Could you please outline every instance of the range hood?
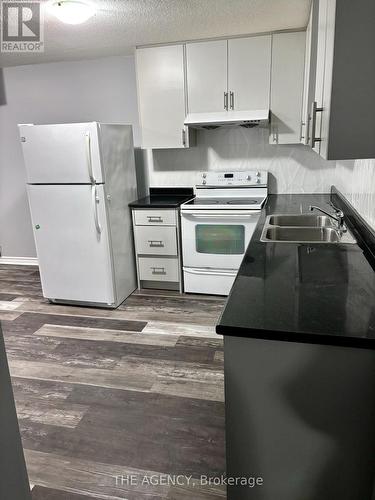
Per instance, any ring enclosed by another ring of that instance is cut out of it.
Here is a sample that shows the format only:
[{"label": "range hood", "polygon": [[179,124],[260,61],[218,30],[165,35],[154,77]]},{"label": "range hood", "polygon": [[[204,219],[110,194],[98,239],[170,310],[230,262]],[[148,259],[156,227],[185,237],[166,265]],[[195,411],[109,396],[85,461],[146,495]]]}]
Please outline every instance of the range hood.
[{"label": "range hood", "polygon": [[214,129],[219,127],[240,126],[247,128],[252,128],[257,126],[268,127],[269,121],[269,109],[262,109],[260,110],[238,111],[208,112],[209,113],[191,113],[187,115],[184,124],[192,128]]}]

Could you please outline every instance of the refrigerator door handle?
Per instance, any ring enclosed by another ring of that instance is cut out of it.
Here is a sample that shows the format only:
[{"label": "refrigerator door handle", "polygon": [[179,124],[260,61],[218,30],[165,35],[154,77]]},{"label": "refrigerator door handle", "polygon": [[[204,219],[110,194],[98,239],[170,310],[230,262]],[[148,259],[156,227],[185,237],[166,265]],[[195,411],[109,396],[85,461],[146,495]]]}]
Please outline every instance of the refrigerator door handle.
[{"label": "refrigerator door handle", "polygon": [[98,208],[99,198],[97,192],[97,188],[96,184],[91,185],[92,195],[92,203],[94,215],[95,225],[97,233],[100,235],[102,231],[102,228],[99,221]]},{"label": "refrigerator door handle", "polygon": [[92,164],[91,145],[91,139],[90,132],[86,132],[85,136],[86,146],[86,157],[88,169],[91,184],[96,184],[96,180],[94,176]]}]

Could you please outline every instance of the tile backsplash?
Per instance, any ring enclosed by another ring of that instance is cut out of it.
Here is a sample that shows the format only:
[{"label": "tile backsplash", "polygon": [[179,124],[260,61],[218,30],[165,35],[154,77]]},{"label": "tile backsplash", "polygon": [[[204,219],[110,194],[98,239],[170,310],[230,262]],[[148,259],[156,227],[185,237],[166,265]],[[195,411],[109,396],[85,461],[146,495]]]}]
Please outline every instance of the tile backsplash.
[{"label": "tile backsplash", "polygon": [[149,150],[143,152],[149,186],[192,186],[200,182],[200,172],[207,170],[225,170],[256,169],[267,170],[270,175],[270,193],[329,193],[332,185],[336,186],[348,199],[375,230],[375,160],[325,161],[308,147],[301,145],[269,145],[268,140],[268,129],[245,129],[237,128],[226,128],[210,131],[202,130],[198,131],[197,146],[184,150]]},{"label": "tile backsplash", "polygon": [[375,159],[365,160],[341,161],[336,163],[336,176],[335,185],[370,225],[375,230]]},{"label": "tile backsplash", "polygon": [[268,141],[269,129],[248,129],[237,127],[235,128],[224,128],[211,131],[198,130],[197,146],[184,150],[157,150],[145,152],[149,186],[158,185],[172,186],[195,185],[200,181],[200,172],[207,170],[237,170],[244,169],[255,170],[259,169],[266,170],[270,173],[270,193],[315,193],[328,192],[335,179],[335,162],[326,162],[308,148],[302,145],[270,145]]}]

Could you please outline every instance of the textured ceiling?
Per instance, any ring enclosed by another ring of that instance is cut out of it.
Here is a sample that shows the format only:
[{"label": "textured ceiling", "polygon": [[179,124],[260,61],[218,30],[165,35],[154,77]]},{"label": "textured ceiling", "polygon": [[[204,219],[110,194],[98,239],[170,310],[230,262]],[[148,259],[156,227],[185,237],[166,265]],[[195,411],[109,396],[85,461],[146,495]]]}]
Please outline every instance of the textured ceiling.
[{"label": "textured ceiling", "polygon": [[[310,0],[106,0],[92,0],[97,9],[95,16],[82,25],[67,25],[60,22],[45,10],[45,52],[41,54],[12,54],[0,53],[0,66],[10,66],[24,64],[100,57],[110,55],[131,55],[136,45],[170,42],[202,38],[247,34],[284,29],[306,27]],[[49,2],[40,0],[44,7]]]}]

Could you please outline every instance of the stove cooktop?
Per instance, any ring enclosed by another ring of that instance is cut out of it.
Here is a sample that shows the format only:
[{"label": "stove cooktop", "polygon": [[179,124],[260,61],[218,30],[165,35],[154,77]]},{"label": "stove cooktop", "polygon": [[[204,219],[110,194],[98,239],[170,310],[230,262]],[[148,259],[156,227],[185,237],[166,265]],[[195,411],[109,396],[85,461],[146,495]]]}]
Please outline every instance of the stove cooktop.
[{"label": "stove cooktop", "polygon": [[260,209],[265,201],[265,198],[261,197],[243,198],[201,198],[197,197],[185,203],[183,206],[187,208],[191,207],[196,209],[201,208],[228,209],[232,208],[251,209]]}]

